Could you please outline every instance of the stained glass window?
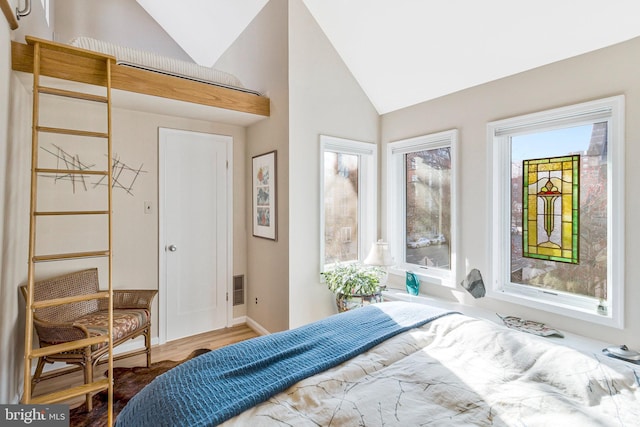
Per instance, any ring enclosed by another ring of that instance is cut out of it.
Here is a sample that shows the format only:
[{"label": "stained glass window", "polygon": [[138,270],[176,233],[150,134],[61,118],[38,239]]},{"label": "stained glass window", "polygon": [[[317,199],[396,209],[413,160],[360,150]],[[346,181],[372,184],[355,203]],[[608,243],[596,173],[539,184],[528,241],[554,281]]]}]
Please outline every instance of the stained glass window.
[{"label": "stained glass window", "polygon": [[524,257],[579,264],[579,192],[580,158],[579,154],[570,156],[556,157],[523,161],[523,218],[522,223],[523,253]]},{"label": "stained glass window", "polygon": [[547,311],[617,328],[623,328],[624,250],[624,184],[624,96],[617,96],[491,122],[487,127],[490,138],[491,197],[492,207],[489,221],[491,241],[491,286],[488,291],[492,296]]},{"label": "stained glass window", "polygon": [[607,202],[608,134],[606,121],[534,132],[511,137],[511,199],[510,226],[511,254],[510,261],[511,283],[542,288],[549,292],[559,291],[599,298],[606,296],[608,246],[607,237]]}]

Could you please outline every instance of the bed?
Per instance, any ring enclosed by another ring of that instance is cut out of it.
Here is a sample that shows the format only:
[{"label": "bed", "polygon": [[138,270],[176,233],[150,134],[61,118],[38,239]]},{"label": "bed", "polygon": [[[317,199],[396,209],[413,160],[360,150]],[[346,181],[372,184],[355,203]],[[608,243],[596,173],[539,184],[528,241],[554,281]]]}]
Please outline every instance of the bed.
[{"label": "bed", "polygon": [[[41,74],[48,77],[100,86],[105,86],[106,80],[101,62],[81,54],[86,51],[99,52],[113,57],[113,65],[111,73],[113,89],[190,103],[254,115],[258,118],[268,117],[270,113],[270,100],[256,91],[244,88],[237,78],[227,73],[164,57],[147,52],[132,49],[85,37],[80,37],[73,40],[72,45],[47,41],[48,45],[60,46],[59,50],[52,50],[42,59]],[[27,44],[11,41],[12,70],[28,73],[33,73],[33,44],[38,38],[26,36]]]},{"label": "bed", "polygon": [[259,92],[245,88],[241,81],[234,75],[211,67],[207,67],[169,57],[116,44],[84,36],[77,36],[68,43],[72,46],[83,49],[106,54],[116,58],[116,64],[176,77],[249,93],[260,96]]},{"label": "bed", "polygon": [[533,425],[636,426],[640,417],[640,366],[596,354],[588,354],[486,321],[416,303],[385,302],[342,313],[293,330],[260,337],[205,354],[187,362],[158,377],[131,400],[116,419],[116,426],[285,425],[291,426],[412,425]]}]

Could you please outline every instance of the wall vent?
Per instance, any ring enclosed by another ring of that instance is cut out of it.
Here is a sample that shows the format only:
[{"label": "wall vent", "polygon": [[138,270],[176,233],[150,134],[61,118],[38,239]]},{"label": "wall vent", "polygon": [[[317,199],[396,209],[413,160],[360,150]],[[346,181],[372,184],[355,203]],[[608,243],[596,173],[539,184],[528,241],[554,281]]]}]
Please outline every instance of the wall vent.
[{"label": "wall vent", "polygon": [[244,275],[240,275],[236,276],[233,276],[233,306],[240,305],[244,305]]}]

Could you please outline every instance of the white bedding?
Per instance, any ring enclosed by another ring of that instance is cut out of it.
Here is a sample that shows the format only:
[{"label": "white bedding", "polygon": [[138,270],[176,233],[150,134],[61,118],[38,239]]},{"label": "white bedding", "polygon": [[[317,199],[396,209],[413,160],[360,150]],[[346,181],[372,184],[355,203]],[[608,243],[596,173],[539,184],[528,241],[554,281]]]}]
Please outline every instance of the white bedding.
[{"label": "white bedding", "polygon": [[159,55],[149,52],[126,47],[104,41],[82,36],[73,39],[69,44],[75,47],[102,53],[113,56],[117,59],[117,63],[126,65],[135,66],[149,70],[191,79],[215,84],[236,89],[243,89],[248,92],[254,92],[245,89],[239,79],[232,74],[212,68],[198,65],[193,63]]},{"label": "white bedding", "polygon": [[548,342],[543,338],[508,329],[499,325],[453,313],[417,329],[404,333],[341,365],[300,382],[287,390],[227,421],[224,426],[270,425],[287,426],[407,426],[430,425],[439,426],[484,425],[535,426],[640,426],[640,366],[629,364],[600,355],[589,355]]}]

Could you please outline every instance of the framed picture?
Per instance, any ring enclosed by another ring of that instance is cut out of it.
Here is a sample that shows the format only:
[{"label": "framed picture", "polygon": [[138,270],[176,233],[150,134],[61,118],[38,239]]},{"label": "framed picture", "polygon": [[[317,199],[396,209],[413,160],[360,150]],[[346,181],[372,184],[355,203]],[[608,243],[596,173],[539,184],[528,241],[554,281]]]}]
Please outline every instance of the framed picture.
[{"label": "framed picture", "polygon": [[277,240],[277,223],[276,200],[276,150],[253,157],[252,168],[253,208],[252,212],[253,216],[253,236],[274,240]]}]

